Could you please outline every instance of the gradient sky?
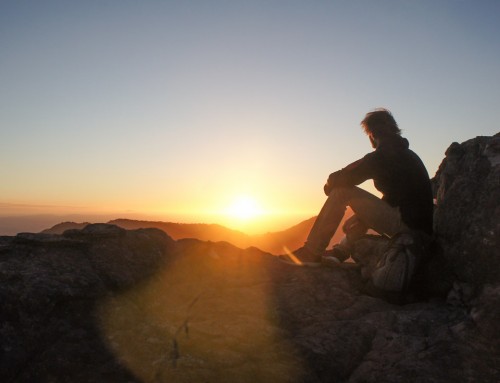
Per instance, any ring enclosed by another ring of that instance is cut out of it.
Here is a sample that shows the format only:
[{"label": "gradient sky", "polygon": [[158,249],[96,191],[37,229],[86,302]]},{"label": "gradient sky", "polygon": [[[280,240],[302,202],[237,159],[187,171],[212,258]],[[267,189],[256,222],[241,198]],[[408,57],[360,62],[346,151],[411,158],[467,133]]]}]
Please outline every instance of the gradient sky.
[{"label": "gradient sky", "polygon": [[0,6],[0,214],[65,213],[146,214],[168,220],[211,221],[237,197],[244,194],[256,199],[263,210],[305,218],[315,215],[324,201],[322,187],[328,175],[372,150],[359,124],[367,111],[380,106],[390,108],[413,149],[420,155],[433,177],[450,142],[498,133],[498,110],[500,106],[500,1],[426,0],[190,1],[102,0],[98,1],[2,0]]}]

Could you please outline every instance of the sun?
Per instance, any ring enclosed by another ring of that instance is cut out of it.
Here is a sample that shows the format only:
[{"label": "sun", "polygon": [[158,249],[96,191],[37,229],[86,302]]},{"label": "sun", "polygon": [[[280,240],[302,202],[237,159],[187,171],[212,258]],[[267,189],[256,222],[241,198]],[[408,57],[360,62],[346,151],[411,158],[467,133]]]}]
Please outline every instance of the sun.
[{"label": "sun", "polygon": [[244,221],[250,220],[255,218],[264,212],[255,199],[249,196],[239,196],[233,200],[232,204],[227,208],[227,214],[232,217]]}]

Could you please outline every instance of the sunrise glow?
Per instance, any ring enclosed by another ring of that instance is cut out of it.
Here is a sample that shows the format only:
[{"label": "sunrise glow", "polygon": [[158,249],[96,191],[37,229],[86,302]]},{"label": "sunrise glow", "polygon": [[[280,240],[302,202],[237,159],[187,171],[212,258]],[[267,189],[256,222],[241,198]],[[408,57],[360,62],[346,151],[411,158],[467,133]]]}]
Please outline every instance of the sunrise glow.
[{"label": "sunrise glow", "polygon": [[237,196],[233,201],[231,205],[227,208],[226,213],[229,216],[236,219],[246,221],[253,219],[263,214],[263,210],[255,199],[249,196]]},{"label": "sunrise glow", "polygon": [[[359,124],[365,113],[377,107],[390,108],[414,151],[420,155],[431,177],[436,173],[448,145],[480,135],[489,136],[498,133],[497,113],[500,52],[498,48],[500,1],[478,7],[474,2],[360,1],[291,2],[253,1],[110,1],[102,2],[0,1],[0,45],[2,49],[0,106],[0,180],[0,235],[41,231],[61,222],[105,222],[118,218],[165,222],[218,224],[253,235],[284,230],[318,214],[325,200],[323,186],[329,175],[373,150]],[[376,192],[370,180],[366,190]]]}]

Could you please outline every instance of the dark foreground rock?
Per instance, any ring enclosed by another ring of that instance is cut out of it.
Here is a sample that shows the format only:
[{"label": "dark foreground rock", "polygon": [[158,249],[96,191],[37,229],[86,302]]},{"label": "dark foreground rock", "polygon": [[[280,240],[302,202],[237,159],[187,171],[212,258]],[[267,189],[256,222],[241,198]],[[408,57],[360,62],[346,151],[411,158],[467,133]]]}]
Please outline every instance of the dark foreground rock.
[{"label": "dark foreground rock", "polygon": [[162,232],[153,229],[128,231],[107,225],[92,225],[81,231],[70,231],[61,236],[25,235],[0,239],[0,296],[2,303],[0,334],[1,347],[0,382],[338,382],[496,382],[500,380],[500,351],[498,335],[500,288],[492,286],[466,305],[459,294],[448,302],[437,300],[399,306],[362,294],[362,277],[356,269],[299,268],[281,263],[274,257],[255,249],[241,250],[229,244],[182,240],[175,243]]},{"label": "dark foreground rock", "polygon": [[175,243],[164,233],[158,230],[140,230],[128,232],[115,226],[101,225],[92,225],[81,231],[68,231],[64,235],[22,234],[15,237],[0,237],[0,382],[118,382],[137,381],[129,371],[122,367],[104,342],[95,314],[95,308],[99,299],[137,285],[155,273],[169,259],[165,257],[166,252],[171,252]]}]

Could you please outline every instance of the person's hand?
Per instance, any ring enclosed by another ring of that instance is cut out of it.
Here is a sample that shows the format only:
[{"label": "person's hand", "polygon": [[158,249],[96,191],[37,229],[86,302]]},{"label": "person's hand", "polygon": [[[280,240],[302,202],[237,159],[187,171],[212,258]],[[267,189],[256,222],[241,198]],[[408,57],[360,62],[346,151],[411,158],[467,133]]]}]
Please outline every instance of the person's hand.
[{"label": "person's hand", "polygon": [[333,172],[335,173],[330,174],[325,185],[323,189],[326,195],[329,196],[329,195],[333,189],[333,187],[335,183],[335,178],[338,172]]},{"label": "person's hand", "polygon": [[325,194],[326,194],[328,197],[332,189],[330,185],[327,180],[327,182],[325,184],[323,189]]}]

